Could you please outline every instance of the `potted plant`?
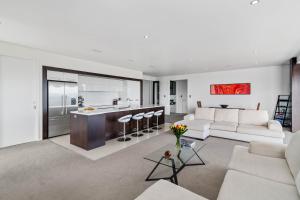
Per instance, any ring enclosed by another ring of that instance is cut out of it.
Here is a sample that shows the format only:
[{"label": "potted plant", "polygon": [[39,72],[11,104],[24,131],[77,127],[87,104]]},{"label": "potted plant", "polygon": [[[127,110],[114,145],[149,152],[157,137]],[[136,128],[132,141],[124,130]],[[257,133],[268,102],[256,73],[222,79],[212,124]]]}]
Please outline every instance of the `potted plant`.
[{"label": "potted plant", "polygon": [[180,149],[181,148],[180,139],[183,134],[188,130],[186,125],[180,124],[175,125],[175,124],[170,127],[170,128],[175,136],[176,136],[176,145],[177,149]]}]

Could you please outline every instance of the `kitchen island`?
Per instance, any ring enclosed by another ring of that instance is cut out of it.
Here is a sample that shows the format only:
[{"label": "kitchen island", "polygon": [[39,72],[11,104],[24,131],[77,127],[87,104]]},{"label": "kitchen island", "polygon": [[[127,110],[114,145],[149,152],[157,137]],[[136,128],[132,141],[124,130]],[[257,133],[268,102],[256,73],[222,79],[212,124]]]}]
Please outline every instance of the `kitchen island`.
[{"label": "kitchen island", "polygon": [[[164,110],[164,106],[154,105],[149,106],[122,107],[99,108],[92,111],[77,111],[71,112],[70,135],[70,143],[86,150],[89,150],[105,145],[105,141],[116,138],[121,137],[123,133],[123,124],[119,123],[118,120],[120,117],[131,114],[134,115],[142,112],[146,113],[152,111]],[[130,134],[136,131],[136,121],[132,120],[126,124],[126,134]],[[145,129],[147,123],[145,119],[139,121],[139,131]],[[156,126],[156,117],[152,117],[150,120],[150,127]],[[159,118],[158,124],[164,124],[164,112]]]}]

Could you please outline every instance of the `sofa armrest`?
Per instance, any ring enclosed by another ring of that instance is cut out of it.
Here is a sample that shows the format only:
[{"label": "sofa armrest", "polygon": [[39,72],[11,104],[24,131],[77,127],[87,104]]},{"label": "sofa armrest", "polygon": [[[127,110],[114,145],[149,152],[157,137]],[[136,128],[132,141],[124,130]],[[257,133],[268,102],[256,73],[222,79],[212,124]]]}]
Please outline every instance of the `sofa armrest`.
[{"label": "sofa armrest", "polygon": [[285,159],[285,157],[286,145],[284,144],[263,142],[257,141],[251,141],[249,145],[249,153],[251,153],[263,156],[271,157],[276,158],[280,158]]},{"label": "sofa armrest", "polygon": [[279,122],[276,120],[269,120],[268,123],[268,129],[275,131],[282,132],[282,127],[280,123],[281,122]]},{"label": "sofa armrest", "polygon": [[195,115],[193,114],[189,114],[184,116],[184,120],[194,120],[195,119]]},{"label": "sofa armrest", "polygon": [[181,200],[185,199],[192,200],[209,200],[205,198],[188,190],[165,180],[160,180],[148,188],[139,196],[134,200]]}]

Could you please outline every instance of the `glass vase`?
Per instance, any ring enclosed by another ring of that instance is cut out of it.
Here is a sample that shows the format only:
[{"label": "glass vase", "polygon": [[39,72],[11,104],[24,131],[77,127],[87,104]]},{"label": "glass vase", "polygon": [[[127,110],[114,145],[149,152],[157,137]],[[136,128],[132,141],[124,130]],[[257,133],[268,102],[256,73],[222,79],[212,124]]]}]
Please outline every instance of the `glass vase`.
[{"label": "glass vase", "polygon": [[180,150],[181,148],[180,137],[176,137],[176,146],[177,150]]}]

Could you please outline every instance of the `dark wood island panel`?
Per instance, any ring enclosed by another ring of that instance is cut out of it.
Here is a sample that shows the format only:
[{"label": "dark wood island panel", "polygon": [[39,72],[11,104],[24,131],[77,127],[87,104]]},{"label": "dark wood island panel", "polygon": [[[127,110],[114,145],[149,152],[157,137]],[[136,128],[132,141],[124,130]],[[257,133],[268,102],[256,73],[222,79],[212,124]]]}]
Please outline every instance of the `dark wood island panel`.
[{"label": "dark wood island panel", "polygon": [[86,150],[90,150],[95,148],[101,146],[105,145],[105,134],[103,134],[105,131],[105,115],[87,115],[71,114],[70,133],[70,143]]}]

